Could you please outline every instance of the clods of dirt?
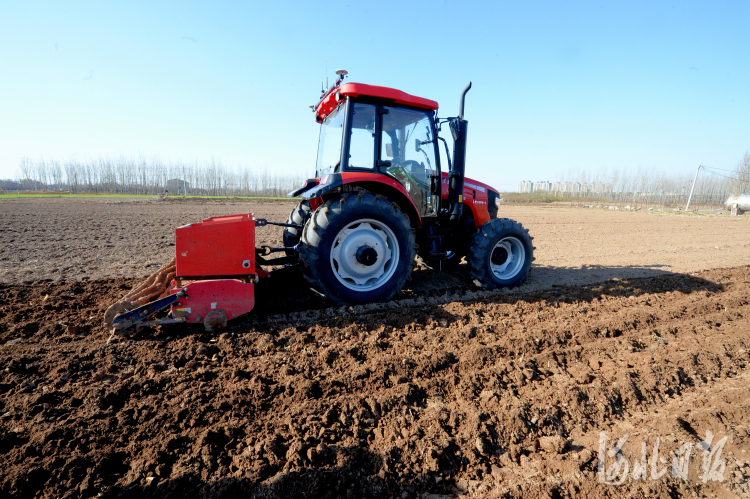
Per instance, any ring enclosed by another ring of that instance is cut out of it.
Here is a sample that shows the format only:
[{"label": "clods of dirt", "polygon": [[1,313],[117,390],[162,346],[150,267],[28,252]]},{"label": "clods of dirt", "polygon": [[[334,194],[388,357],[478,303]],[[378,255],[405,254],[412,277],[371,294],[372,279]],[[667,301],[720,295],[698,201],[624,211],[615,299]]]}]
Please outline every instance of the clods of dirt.
[{"label": "clods of dirt", "polygon": [[[280,294],[274,307],[233,323],[221,334],[208,334],[198,327],[160,327],[107,343],[109,333],[101,325],[101,312],[134,284],[130,279],[0,286],[0,492],[15,497],[409,497],[605,497],[748,496],[750,418],[749,317],[750,266],[685,274],[666,274],[640,279],[619,278],[583,286],[564,286],[535,291],[476,292],[459,286],[446,293],[407,294],[388,304],[335,309]],[[703,480],[701,444],[712,432],[712,448],[725,436],[722,480]],[[632,480],[644,447],[650,460],[658,439],[663,462],[656,460],[656,473]],[[684,443],[693,444],[684,479],[672,473],[673,458]],[[627,435],[621,451],[629,473],[621,485],[610,484],[623,473],[612,446]],[[602,434],[605,448],[603,472],[597,468]]]}]

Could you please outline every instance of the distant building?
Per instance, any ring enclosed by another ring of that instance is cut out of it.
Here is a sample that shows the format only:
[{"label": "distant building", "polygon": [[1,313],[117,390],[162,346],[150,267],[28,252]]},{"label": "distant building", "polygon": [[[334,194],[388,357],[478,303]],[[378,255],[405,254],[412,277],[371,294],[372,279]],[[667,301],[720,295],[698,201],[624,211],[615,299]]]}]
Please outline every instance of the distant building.
[{"label": "distant building", "polygon": [[179,179],[171,179],[166,182],[166,188],[168,192],[172,195],[181,195],[189,193],[189,182]]},{"label": "distant building", "polygon": [[528,193],[532,192],[533,187],[533,183],[530,181],[521,181],[517,186],[517,192],[522,193]]}]

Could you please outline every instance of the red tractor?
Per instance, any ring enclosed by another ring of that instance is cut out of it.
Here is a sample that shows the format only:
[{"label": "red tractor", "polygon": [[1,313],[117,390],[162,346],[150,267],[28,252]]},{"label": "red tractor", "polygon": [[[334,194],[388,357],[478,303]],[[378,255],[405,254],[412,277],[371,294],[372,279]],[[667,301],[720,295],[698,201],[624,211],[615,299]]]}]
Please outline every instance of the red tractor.
[{"label": "red tractor", "polygon": [[[464,101],[471,84],[463,90],[458,118],[437,118],[438,103],[390,88],[354,83],[343,83],[346,71],[338,70],[339,77],[312,108],[321,127],[315,177],[288,195],[303,198],[285,223],[268,222],[248,214],[211,218],[175,229],[175,259],[139,285],[105,312],[105,324],[111,324],[115,330],[127,330],[137,326],[182,323],[203,323],[209,331],[226,326],[227,321],[251,311],[255,305],[254,284],[270,274],[261,267],[298,264],[315,291],[334,303],[362,303],[389,300],[405,286],[417,256],[429,266],[441,268],[456,265],[466,256],[475,283],[488,288],[516,286],[525,279],[533,258],[532,240],[525,228],[511,219],[498,218],[499,193],[487,185],[464,177],[468,122],[464,118]],[[254,247],[256,226],[283,225],[283,247]],[[449,158],[447,142],[437,134],[447,122],[453,139],[453,161]],[[449,163],[447,173],[441,170],[438,142],[442,140]],[[151,320],[165,308],[170,308],[169,317]],[[265,259],[274,252],[286,252],[281,258]]]},{"label": "red tractor", "polygon": [[[338,79],[321,97],[313,109],[316,119],[321,125],[315,177],[288,195],[304,199],[289,215],[283,238],[287,254],[298,254],[303,273],[314,289],[330,300],[346,303],[361,303],[387,300],[402,289],[412,270],[415,254],[429,266],[443,268],[456,265],[466,256],[476,284],[488,288],[516,286],[526,277],[533,258],[532,238],[519,222],[498,217],[499,193],[488,185],[464,177],[468,122],[464,118],[464,102],[471,83],[463,90],[458,117],[441,119],[437,117],[438,103],[390,88],[357,83],[342,83],[348,72],[338,69]],[[446,122],[454,140],[452,162],[446,141],[438,135]],[[442,140],[448,160],[448,171],[442,171],[438,143]]]}]

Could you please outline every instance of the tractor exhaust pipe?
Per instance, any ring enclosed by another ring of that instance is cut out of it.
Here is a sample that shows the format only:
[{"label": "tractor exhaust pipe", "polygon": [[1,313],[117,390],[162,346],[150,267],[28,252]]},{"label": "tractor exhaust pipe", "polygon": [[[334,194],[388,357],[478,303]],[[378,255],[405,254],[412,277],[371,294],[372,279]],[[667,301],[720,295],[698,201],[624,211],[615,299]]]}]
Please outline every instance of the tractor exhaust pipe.
[{"label": "tractor exhaust pipe", "polygon": [[449,187],[448,200],[451,207],[450,218],[450,222],[457,224],[461,217],[463,204],[462,194],[464,189],[465,167],[466,146],[468,123],[464,118],[464,106],[466,93],[471,89],[471,81],[465,88],[461,95],[460,105],[458,118],[451,120],[449,123],[454,142],[453,155],[453,170],[449,172]]},{"label": "tractor exhaust pipe", "polygon": [[471,81],[465,88],[462,92],[461,96],[459,112],[458,118],[462,120],[464,119],[464,111],[465,97],[467,93],[470,89],[472,84],[471,85]]}]

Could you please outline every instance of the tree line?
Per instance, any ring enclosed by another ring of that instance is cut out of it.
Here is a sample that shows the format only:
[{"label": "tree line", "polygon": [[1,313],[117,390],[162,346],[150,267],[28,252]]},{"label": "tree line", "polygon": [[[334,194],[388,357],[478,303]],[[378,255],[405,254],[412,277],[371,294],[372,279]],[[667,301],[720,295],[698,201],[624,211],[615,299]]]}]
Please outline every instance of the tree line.
[{"label": "tree line", "polygon": [[[210,196],[282,196],[302,184],[306,176],[302,174],[283,174],[243,167],[233,168],[215,160],[200,162],[164,161],[158,158],[132,157],[101,157],[96,158],[56,160],[21,158],[18,180],[0,180],[0,190],[63,191],[74,193],[129,194],[156,194],[166,192],[170,180],[177,180],[178,190],[183,180],[188,186],[188,194]],[[594,170],[583,170],[558,173],[557,183],[604,184],[612,187],[606,192],[548,192],[556,197],[595,198],[612,202],[677,205],[685,203],[693,185],[694,172],[670,175],[651,168],[639,168],[635,170],[621,170],[617,168],[601,168]],[[750,150],[732,171],[705,166],[698,174],[691,204],[719,206],[732,194],[744,194],[750,192]],[[183,194],[173,189],[169,194]]]},{"label": "tree line", "polygon": [[154,158],[120,156],[116,157],[102,157],[80,160],[73,158],[61,161],[53,160],[22,158],[19,165],[19,178],[15,181],[1,181],[0,188],[7,190],[50,191],[64,191],[72,193],[125,194],[139,194],[143,195],[164,193],[170,185],[179,187],[168,194],[182,194],[180,186],[187,182],[187,194],[210,196],[283,196],[303,183],[305,174],[286,174],[270,172],[266,169],[254,170],[245,167],[233,168],[213,159],[202,163],[196,162],[166,161]]},{"label": "tree line", "polygon": [[747,193],[750,189],[750,150],[733,170],[702,166],[696,179],[694,171],[681,174],[667,174],[651,168],[639,168],[635,170],[620,170],[616,168],[606,169],[571,171],[558,175],[560,183],[578,182],[582,185],[587,184],[605,184],[612,187],[606,192],[549,192],[559,197],[592,198],[619,204],[646,205],[663,205],[671,207],[685,205],[692,189],[691,205],[720,206],[732,195]]}]

